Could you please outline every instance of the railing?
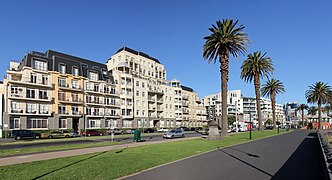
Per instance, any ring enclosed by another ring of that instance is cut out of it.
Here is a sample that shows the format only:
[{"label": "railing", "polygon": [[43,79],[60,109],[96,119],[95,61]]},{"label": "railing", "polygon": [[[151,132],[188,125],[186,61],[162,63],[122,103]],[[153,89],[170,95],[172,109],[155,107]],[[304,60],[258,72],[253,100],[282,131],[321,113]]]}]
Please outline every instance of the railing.
[{"label": "railing", "polygon": [[15,81],[17,82],[30,83],[40,85],[51,85],[49,80],[44,80],[40,78],[36,79],[36,80],[29,78],[25,77],[21,78],[13,76],[12,77],[8,79],[11,81]]}]

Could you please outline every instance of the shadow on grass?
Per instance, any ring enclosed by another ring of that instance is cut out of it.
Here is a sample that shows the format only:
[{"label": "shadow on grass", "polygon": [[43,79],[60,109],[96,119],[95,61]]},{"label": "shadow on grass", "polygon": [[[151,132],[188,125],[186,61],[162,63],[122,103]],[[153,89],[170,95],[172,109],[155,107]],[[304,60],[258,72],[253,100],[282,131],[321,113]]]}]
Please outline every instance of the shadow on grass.
[{"label": "shadow on grass", "polygon": [[43,174],[37,177],[33,178],[32,179],[32,180],[36,180],[44,177],[50,174],[61,170],[66,168],[77,164],[81,162],[83,162],[90,159],[94,158],[103,154],[107,153],[109,151],[103,151],[105,152],[98,153],[94,155],[84,159],[82,159],[78,161],[71,163],[67,165],[51,171]]},{"label": "shadow on grass", "polygon": [[[253,165],[233,155],[227,152],[222,149],[217,149],[220,151],[233,158],[253,168],[269,176],[270,177],[274,176],[273,175]],[[252,157],[258,156],[256,155]],[[245,154],[247,154],[246,152]]]}]

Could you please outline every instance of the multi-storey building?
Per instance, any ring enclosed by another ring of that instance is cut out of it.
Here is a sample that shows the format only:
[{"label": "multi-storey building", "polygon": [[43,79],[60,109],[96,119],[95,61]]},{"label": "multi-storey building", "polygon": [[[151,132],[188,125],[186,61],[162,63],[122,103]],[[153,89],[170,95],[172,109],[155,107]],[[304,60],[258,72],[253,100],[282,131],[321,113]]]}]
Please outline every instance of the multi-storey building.
[{"label": "multi-storey building", "polygon": [[299,119],[297,115],[297,108],[299,107],[299,103],[297,102],[287,102],[284,106],[285,113],[286,117],[286,123],[290,125],[298,125],[299,123]]},{"label": "multi-storey building", "polygon": [[3,115],[4,109],[3,105],[4,97],[4,86],[2,81],[0,81],[0,138],[2,138],[3,122]]},{"label": "multi-storey building", "polygon": [[[112,71],[117,88],[120,93],[122,119],[118,127],[172,127],[184,125],[195,125],[198,123],[190,123],[198,119],[199,117],[201,125],[206,119],[201,115],[197,116],[196,112],[192,112],[192,116],[190,116],[189,98],[192,97],[195,92],[190,88],[182,86],[179,81],[175,79],[171,81],[166,80],[166,71],[163,64],[160,63],[159,60],[150,56],[145,53],[134,50],[127,47],[120,48],[108,61],[107,66],[109,71]],[[196,104],[191,105],[196,107]]]},{"label": "multi-storey building", "polygon": [[[208,120],[212,120],[217,121],[217,118],[222,116],[221,108],[222,104],[221,97],[221,93],[215,93],[217,94],[208,95],[204,97],[203,102],[205,103],[203,103],[206,108]],[[243,101],[242,97],[241,90],[230,90],[232,91],[228,91],[227,100],[227,111],[228,115],[235,115],[235,113],[239,114],[243,114]]]},{"label": "multi-storey building", "polygon": [[115,90],[115,85],[112,80],[111,74],[107,70],[106,65],[51,50],[49,50],[44,53],[36,52],[32,52],[27,54],[20,63],[15,62],[11,62],[9,71],[7,69],[7,77],[4,81],[5,89],[5,101],[4,122],[10,125],[7,129],[34,129],[38,130],[49,129],[71,129],[78,131],[87,128],[105,128],[110,126],[111,122],[118,118],[118,113],[119,105],[117,104],[119,96]]}]

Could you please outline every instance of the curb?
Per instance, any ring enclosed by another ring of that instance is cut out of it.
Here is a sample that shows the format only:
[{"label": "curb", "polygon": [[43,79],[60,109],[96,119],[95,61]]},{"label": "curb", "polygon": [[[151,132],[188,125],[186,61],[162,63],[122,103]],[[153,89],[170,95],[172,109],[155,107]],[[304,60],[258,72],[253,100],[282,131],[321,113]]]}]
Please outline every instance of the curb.
[{"label": "curb", "polygon": [[318,131],[316,132],[318,137],[321,150],[322,155],[323,155],[324,160],[325,164],[324,162],[324,167],[325,171],[324,169],[325,175],[323,176],[327,179],[332,180],[332,171],[328,168],[329,166],[328,159],[326,155],[324,146],[326,147],[328,146],[324,140],[323,139],[321,132]]}]

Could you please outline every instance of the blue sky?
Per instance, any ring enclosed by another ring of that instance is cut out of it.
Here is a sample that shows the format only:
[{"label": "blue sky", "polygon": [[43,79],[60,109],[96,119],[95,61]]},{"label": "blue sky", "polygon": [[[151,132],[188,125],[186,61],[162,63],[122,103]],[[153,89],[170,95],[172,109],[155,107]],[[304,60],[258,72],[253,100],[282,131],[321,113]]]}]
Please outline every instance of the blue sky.
[{"label": "blue sky", "polygon": [[[304,93],[308,86],[318,81],[323,81],[332,85],[330,75],[332,63],[331,59],[332,25],[332,1],[312,1],[308,0],[298,1],[261,1],[216,1],[206,0],[202,1],[176,0],[161,1],[147,0],[137,1],[133,0],[121,1],[36,1],[0,1],[0,72],[1,80],[5,75],[5,70],[11,59],[21,60],[25,53],[34,50],[43,52],[51,49],[103,63],[122,46],[127,46],[146,53],[157,58],[165,65],[168,79],[177,78],[185,85],[192,87],[202,96],[220,91],[220,81],[219,64],[209,64],[202,57],[203,37],[209,34],[208,28],[218,20],[226,18],[239,19],[240,23],[245,25],[245,30],[252,42],[248,47],[248,52],[260,50],[266,53],[273,60],[275,68],[274,77],[283,81],[287,92],[278,97],[278,103],[284,103],[290,101],[305,102]],[[229,85],[229,89],[241,89],[244,96],[254,96],[254,87],[240,79],[240,67],[245,57],[241,57],[237,60],[231,57]]]}]

